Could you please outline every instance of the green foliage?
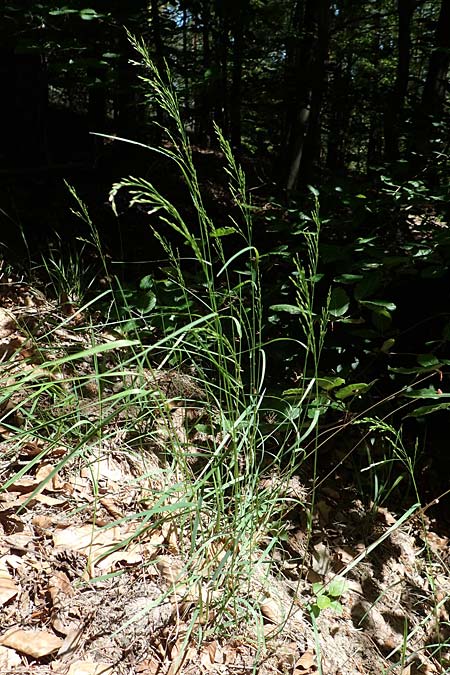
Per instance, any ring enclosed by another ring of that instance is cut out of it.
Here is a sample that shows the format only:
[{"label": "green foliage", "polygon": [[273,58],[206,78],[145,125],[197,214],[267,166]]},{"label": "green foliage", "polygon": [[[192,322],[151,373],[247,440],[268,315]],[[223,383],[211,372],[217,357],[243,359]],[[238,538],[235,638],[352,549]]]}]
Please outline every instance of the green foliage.
[{"label": "green foliage", "polygon": [[347,590],[347,583],[345,579],[338,576],[336,576],[326,585],[321,582],[312,583],[312,589],[315,596],[315,600],[310,607],[310,611],[315,618],[319,616],[321,612],[328,608],[339,614],[343,611],[342,605],[339,601],[341,597]]}]

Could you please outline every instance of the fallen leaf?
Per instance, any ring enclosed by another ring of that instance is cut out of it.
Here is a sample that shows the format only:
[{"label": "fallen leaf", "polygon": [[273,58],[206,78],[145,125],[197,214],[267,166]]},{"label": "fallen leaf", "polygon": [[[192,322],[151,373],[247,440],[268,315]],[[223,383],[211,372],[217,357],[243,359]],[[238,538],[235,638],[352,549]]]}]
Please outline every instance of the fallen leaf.
[{"label": "fallen leaf", "polygon": [[19,589],[11,576],[7,571],[7,570],[0,567],[0,604],[1,606],[5,604],[10,600],[17,595]]},{"label": "fallen leaf", "polygon": [[41,514],[33,517],[32,520],[32,525],[40,530],[45,531],[49,529],[53,523],[52,517],[45,515]]},{"label": "fallen leaf", "polygon": [[260,609],[263,615],[270,621],[275,624],[281,623],[284,619],[284,617],[279,604],[272,598],[268,598],[261,603],[260,604]]},{"label": "fallen leaf", "polygon": [[299,659],[296,664],[296,669],[300,668],[306,671],[310,670],[315,663],[315,656],[313,652],[307,651]]},{"label": "fallen leaf", "polygon": [[9,492],[14,492],[22,494],[26,494],[32,492],[39,487],[39,482],[34,479],[30,478],[24,478],[24,477],[14,481],[14,482],[6,488]]},{"label": "fallen leaf", "polygon": [[80,661],[73,662],[69,667],[67,675],[113,675],[113,667],[109,664],[100,662],[96,663],[88,661]]},{"label": "fallen leaf", "polygon": [[200,661],[202,666],[207,670],[211,670],[214,666],[216,658],[217,647],[217,643],[218,642],[214,641],[206,645],[203,645],[200,654]]},{"label": "fallen leaf", "polygon": [[30,630],[12,629],[0,637],[0,644],[14,649],[19,652],[26,654],[35,658],[40,658],[50,654],[58,650],[62,644],[62,640],[53,634],[43,630]]},{"label": "fallen leaf", "polygon": [[67,499],[63,498],[56,498],[49,495],[43,494],[39,494],[35,496],[35,501],[47,506],[61,506],[66,503]]},{"label": "fallen leaf", "polygon": [[326,545],[322,543],[319,543],[313,546],[312,562],[312,567],[313,571],[320,575],[325,576],[330,569],[331,565],[331,560],[330,555],[328,549]]},{"label": "fallen leaf", "polygon": [[136,665],[135,669],[137,675],[156,675],[160,672],[161,668],[161,663],[155,659],[147,659],[142,661]]},{"label": "fallen leaf", "polygon": [[84,631],[82,625],[78,625],[68,632],[58,652],[59,657],[68,655],[77,649]]},{"label": "fallen leaf", "polygon": [[12,671],[17,667],[21,665],[21,659],[15,650],[9,648],[4,646],[0,646],[0,672],[7,672]]},{"label": "fallen leaf", "polygon": [[99,500],[103,507],[115,518],[119,518],[123,516],[123,512],[117,507],[116,503],[113,499],[104,497]]}]

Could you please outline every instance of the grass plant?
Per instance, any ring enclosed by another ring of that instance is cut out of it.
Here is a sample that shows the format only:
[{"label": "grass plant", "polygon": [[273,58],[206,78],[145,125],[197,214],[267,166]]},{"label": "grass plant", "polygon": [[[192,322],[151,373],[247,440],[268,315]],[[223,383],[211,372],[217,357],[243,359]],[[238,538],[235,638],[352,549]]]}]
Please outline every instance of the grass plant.
[{"label": "grass plant", "polygon": [[[74,314],[29,330],[33,354],[24,359],[18,372],[5,371],[0,395],[1,423],[9,432],[9,455],[14,459],[25,441],[32,439],[40,450],[3,483],[4,490],[29,472],[44,455],[62,447],[65,452],[44,480],[48,481],[70,463],[79,462],[89,471],[96,502],[99,498],[98,464],[112,446],[130,458],[146,456],[150,448],[158,457],[159,466],[150,465],[132,515],[141,525],[122,545],[126,546],[152,528],[172,527],[182,567],[165,572],[171,587],[150,603],[152,607],[175,595],[179,613],[180,665],[189,646],[214,638],[240,635],[252,626],[260,649],[265,641],[263,608],[276,572],[273,553],[286,535],[288,511],[306,512],[309,537],[313,530],[318,470],[319,420],[324,404],[319,382],[320,360],[330,319],[330,294],[317,311],[316,285],[318,280],[320,218],[317,205],[312,218],[313,228],[306,233],[306,260],[296,258],[292,277],[300,335],[294,339],[303,359],[297,386],[278,398],[267,391],[266,362],[275,341],[266,342],[260,254],[253,244],[253,208],[248,196],[244,175],[220,129],[216,128],[217,140],[223,154],[228,185],[237,214],[219,228],[208,215],[169,71],[158,72],[144,43],[129,37],[140,58],[141,78],[150,95],[164,112],[169,145],[150,149],[171,161],[186,183],[197,220],[193,224],[145,178],[127,177],[113,186],[110,203],[117,210],[117,193],[126,192],[130,205],[146,209],[152,217],[152,232],[167,255],[164,273],[178,299],[178,311],[152,301],[136,316],[124,289],[115,278],[111,288],[76,309],[75,316],[92,316],[90,328],[73,326]],[[380,463],[368,457],[374,504],[381,505],[398,483],[390,474],[391,464],[401,462],[405,472],[414,477],[415,468],[389,424],[371,421],[377,431],[390,434],[391,455]],[[68,270],[55,255],[44,264],[56,288],[75,301],[83,297],[79,261],[72,258]],[[416,511],[416,504],[340,573],[344,578]],[[312,456],[312,479],[305,497],[291,494],[289,485]],[[70,325],[79,340],[52,346],[52,339]],[[177,245],[188,248],[195,263],[195,285],[192,281],[192,264],[179,259]],[[102,302],[108,304],[108,318],[97,323],[91,310]],[[93,227],[93,244],[98,248],[105,278],[112,278]],[[283,625],[292,607],[281,606],[274,622]],[[327,602],[339,595],[324,584],[319,593]],[[77,197],[80,216],[92,226],[86,207]],[[229,236],[237,245],[231,254],[224,243]],[[315,615],[313,625],[319,654],[319,630]],[[123,516],[112,524],[123,524],[132,516]],[[40,356],[39,369],[32,361],[37,352]],[[402,665],[407,655],[404,646],[400,649]]]}]

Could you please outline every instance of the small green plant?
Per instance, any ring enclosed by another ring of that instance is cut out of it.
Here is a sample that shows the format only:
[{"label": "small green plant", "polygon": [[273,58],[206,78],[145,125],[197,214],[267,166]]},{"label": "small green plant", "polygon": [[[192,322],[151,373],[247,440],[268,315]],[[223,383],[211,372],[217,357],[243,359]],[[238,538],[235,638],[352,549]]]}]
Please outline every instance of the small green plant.
[{"label": "small green plant", "polygon": [[331,609],[340,614],[343,610],[340,600],[341,596],[347,591],[347,583],[344,578],[337,576],[329,582],[331,583],[325,584],[321,582],[312,583],[312,589],[315,596],[315,600],[310,606],[310,612],[316,619],[324,609]]}]

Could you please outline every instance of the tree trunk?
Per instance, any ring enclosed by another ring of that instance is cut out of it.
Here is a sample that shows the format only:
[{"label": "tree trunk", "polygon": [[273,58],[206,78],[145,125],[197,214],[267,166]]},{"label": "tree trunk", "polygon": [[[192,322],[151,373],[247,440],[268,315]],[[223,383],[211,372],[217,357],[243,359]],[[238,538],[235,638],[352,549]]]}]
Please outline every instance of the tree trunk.
[{"label": "tree trunk", "polygon": [[389,95],[384,115],[384,156],[387,161],[392,162],[400,158],[399,139],[402,127],[403,109],[408,87],[411,52],[411,25],[412,17],[417,5],[411,0],[397,0],[398,22],[398,54],[396,74],[396,79],[392,90]]},{"label": "tree trunk", "polygon": [[327,87],[327,64],[329,47],[330,9],[330,0],[318,0],[317,5],[318,14],[317,45],[315,51],[315,58],[313,68],[313,81],[311,103],[311,111],[305,144],[304,157],[301,165],[302,173],[302,177],[307,180],[312,178],[314,166],[318,161],[320,156],[321,140],[321,128],[320,119],[324,95]]},{"label": "tree trunk", "polygon": [[210,0],[205,0],[202,4],[200,18],[202,29],[201,28],[202,40],[202,58],[203,76],[200,85],[200,102],[199,109],[196,116],[196,125],[199,141],[209,146],[212,132],[211,116],[212,100],[212,92],[215,86],[214,82],[210,39],[211,29],[211,11]]},{"label": "tree trunk", "polygon": [[241,116],[242,94],[242,74],[244,43],[244,32],[248,19],[249,0],[241,0],[238,5],[237,11],[234,12],[232,28],[233,46],[232,58],[233,56],[230,113],[230,130],[232,146],[239,151],[241,144]]},{"label": "tree trunk", "polygon": [[422,100],[422,107],[427,112],[438,116],[442,114],[443,106],[448,86],[447,76],[450,64],[450,0],[441,0],[441,4],[436,33],[436,47],[430,57],[429,67],[423,91]]},{"label": "tree trunk", "polygon": [[[301,173],[303,178],[307,179],[314,161],[318,156],[320,148],[320,118],[323,96],[326,86],[326,64],[329,42],[330,0],[306,0],[304,4],[297,0],[294,12],[294,30],[297,34],[298,46],[294,46],[292,60],[292,71],[296,81],[295,93],[287,117],[291,120],[287,133],[287,146],[288,168],[285,186],[288,195],[295,187]],[[287,92],[292,91],[292,84],[288,82]]]},{"label": "tree trunk", "polygon": [[[412,159],[412,169],[416,172],[429,165],[429,179],[434,183],[438,182],[437,162],[433,152],[435,140],[435,134],[439,137],[443,132],[441,126],[445,100],[448,89],[448,73],[450,65],[450,0],[441,0],[440,12],[438,19],[435,37],[435,47],[430,56],[428,69],[421,100],[416,116],[415,134],[412,144],[414,152]],[[436,146],[436,151],[440,150]]]},{"label": "tree trunk", "polygon": [[225,136],[229,136],[229,103],[228,80],[228,61],[229,39],[229,17],[226,8],[226,3],[221,0],[215,0],[215,7],[217,18],[217,22],[215,36],[215,44],[217,71],[217,75],[214,79],[215,86],[214,91],[216,104],[215,107],[215,120],[221,128]]}]

